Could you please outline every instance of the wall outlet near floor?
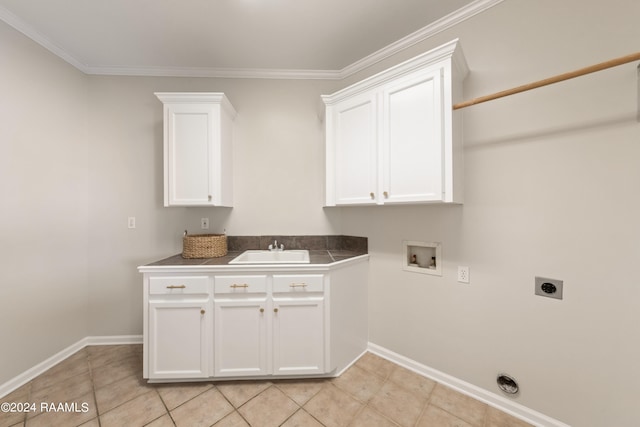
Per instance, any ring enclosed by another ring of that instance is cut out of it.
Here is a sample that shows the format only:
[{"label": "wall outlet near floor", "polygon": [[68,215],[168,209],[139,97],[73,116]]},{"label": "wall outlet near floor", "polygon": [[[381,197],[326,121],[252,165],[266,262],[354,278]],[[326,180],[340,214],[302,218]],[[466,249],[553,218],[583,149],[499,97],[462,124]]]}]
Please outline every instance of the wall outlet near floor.
[{"label": "wall outlet near floor", "polygon": [[458,266],[458,268],[457,281],[461,283],[470,283],[470,271],[468,266]]},{"label": "wall outlet near floor", "polygon": [[201,218],[201,229],[209,229],[209,218]]},{"label": "wall outlet near floor", "polygon": [[135,229],[136,227],[136,218],[134,217],[128,217],[128,228],[131,229]]}]

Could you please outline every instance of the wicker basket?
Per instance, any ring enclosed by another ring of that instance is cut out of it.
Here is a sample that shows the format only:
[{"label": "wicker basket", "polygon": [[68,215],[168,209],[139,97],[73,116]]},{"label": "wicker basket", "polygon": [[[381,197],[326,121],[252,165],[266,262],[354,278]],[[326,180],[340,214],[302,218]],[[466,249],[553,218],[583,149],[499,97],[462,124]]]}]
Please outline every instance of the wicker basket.
[{"label": "wicker basket", "polygon": [[209,258],[220,257],[227,254],[227,239],[225,234],[210,234],[188,235],[185,233],[183,240],[183,249],[182,258]]}]

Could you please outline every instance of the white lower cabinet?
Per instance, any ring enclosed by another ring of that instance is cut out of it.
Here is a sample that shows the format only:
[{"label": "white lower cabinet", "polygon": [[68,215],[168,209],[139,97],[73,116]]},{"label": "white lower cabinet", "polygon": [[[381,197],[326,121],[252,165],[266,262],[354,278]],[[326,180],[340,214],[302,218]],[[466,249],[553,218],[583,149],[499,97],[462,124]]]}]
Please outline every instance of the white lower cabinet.
[{"label": "white lower cabinet", "polygon": [[200,378],[209,376],[207,342],[208,326],[210,315],[206,309],[206,303],[200,302],[179,302],[149,302],[149,377],[166,379],[181,378]]},{"label": "white lower cabinet", "polygon": [[268,336],[266,316],[267,304],[267,275],[227,275],[214,277],[214,332],[213,336],[214,368],[214,377],[233,377],[266,375],[269,373],[266,349],[268,344]]},{"label": "white lower cabinet", "polygon": [[329,288],[331,275],[313,274],[296,275],[284,274],[273,275],[273,320],[272,324],[273,360],[273,374],[280,375],[318,374],[330,371],[328,350],[330,346],[328,339],[329,333],[328,322],[330,315],[325,289]]},{"label": "white lower cabinet", "polygon": [[215,326],[214,337],[214,367],[215,376],[245,376],[264,375],[268,374],[267,356],[266,352],[267,342],[267,327],[265,317],[266,300],[259,301],[253,300],[235,300],[231,301],[216,301],[214,305],[215,317],[214,322]]},{"label": "white lower cabinet", "polygon": [[[207,275],[201,271],[187,272],[156,271],[151,266],[144,274],[145,293],[144,348],[143,377],[155,382],[202,379],[265,378],[279,378],[309,376],[331,376],[345,368],[366,349],[366,264],[361,262],[341,266],[336,272],[327,267],[316,272],[308,270],[301,274],[289,274],[285,271],[273,271],[262,274],[220,273],[213,268]],[[335,301],[330,301],[329,290],[336,284]],[[347,299],[355,295],[359,296],[351,302]]]},{"label": "white lower cabinet", "polygon": [[144,328],[145,360],[144,373],[148,378],[163,379],[201,378],[210,375],[211,371],[209,337],[211,330],[212,307],[209,289],[209,277],[201,274],[181,275],[168,274],[145,277],[145,315]]},{"label": "white lower cabinet", "polygon": [[[325,343],[323,275],[275,275],[271,276],[218,276],[214,278],[215,285],[214,308],[214,369],[216,377],[237,377],[267,375],[325,374]],[[267,282],[271,291],[267,293]]]},{"label": "white lower cabinet", "polygon": [[325,331],[324,300],[322,296],[311,298],[274,299],[272,333],[273,331],[273,374],[278,375],[320,374],[326,372],[325,359]]}]

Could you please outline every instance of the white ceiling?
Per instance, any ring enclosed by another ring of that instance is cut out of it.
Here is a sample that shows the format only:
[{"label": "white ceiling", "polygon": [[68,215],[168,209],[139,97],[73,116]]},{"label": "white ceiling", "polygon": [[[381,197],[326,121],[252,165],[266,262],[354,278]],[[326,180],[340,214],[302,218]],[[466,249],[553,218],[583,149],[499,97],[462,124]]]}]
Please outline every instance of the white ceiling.
[{"label": "white ceiling", "polygon": [[88,74],[171,75],[199,76],[302,77],[341,78],[362,67],[486,9],[503,0],[0,0],[0,18]]}]

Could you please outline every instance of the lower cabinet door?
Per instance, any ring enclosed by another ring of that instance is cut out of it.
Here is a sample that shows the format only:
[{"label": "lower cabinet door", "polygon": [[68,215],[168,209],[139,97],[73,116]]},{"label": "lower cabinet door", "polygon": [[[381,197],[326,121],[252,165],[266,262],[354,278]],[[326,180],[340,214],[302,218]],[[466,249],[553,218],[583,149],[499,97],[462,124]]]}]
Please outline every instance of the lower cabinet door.
[{"label": "lower cabinet door", "polygon": [[207,326],[210,313],[207,312],[207,302],[149,302],[149,379],[191,378],[206,378],[210,375],[208,369],[210,356],[207,350],[207,338],[209,334]]},{"label": "lower cabinet door", "polygon": [[311,299],[296,299],[274,300],[273,309],[273,375],[325,374],[325,339],[326,335],[324,321],[324,301],[321,297]]},{"label": "lower cabinet door", "polygon": [[226,300],[214,302],[215,317],[214,322],[214,352],[215,356],[214,365],[215,376],[220,377],[251,376],[264,375],[268,374],[267,324],[266,317],[268,313],[266,300]]}]

